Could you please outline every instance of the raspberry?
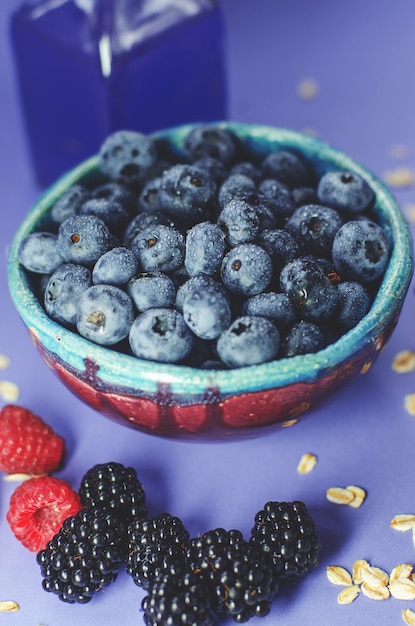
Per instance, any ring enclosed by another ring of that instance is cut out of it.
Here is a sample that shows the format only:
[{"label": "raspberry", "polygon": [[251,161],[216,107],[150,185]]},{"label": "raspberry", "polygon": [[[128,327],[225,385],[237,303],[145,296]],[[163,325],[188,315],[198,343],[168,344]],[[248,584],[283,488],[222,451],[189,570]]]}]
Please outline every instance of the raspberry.
[{"label": "raspberry", "polygon": [[251,534],[250,543],[269,556],[272,560],[274,568],[274,573],[278,579],[295,579],[301,577],[317,565],[320,546],[314,522],[305,504],[299,501],[292,502],[268,502],[263,509],[256,514],[255,521]]},{"label": "raspberry", "polygon": [[33,476],[39,476],[47,474],[57,469],[61,463],[65,452],[65,443],[62,437],[56,434],[50,426],[45,423],[42,419],[27,409],[16,405],[5,405],[0,412],[0,470],[10,474],[15,473],[23,473]]},{"label": "raspberry", "polygon": [[84,508],[99,508],[106,507],[114,511],[127,523],[137,519],[141,519],[147,516],[146,495],[141,483],[137,477],[136,470],[131,467],[126,467],[120,463],[110,462],[102,464],[97,464],[88,470],[82,479],[79,492]]},{"label": "raspberry", "polygon": [[126,571],[132,577],[135,584],[149,590],[153,580],[161,572],[174,571],[180,563],[184,563],[186,550],[188,546],[189,534],[180,519],[166,513],[152,519],[136,520],[131,523],[128,528],[128,554],[126,564]]},{"label": "raspberry", "polygon": [[82,509],[77,514],[67,518],[64,522],[61,529],[37,556],[37,561],[40,566],[43,590],[56,594],[63,602],[84,604],[90,601],[96,592],[113,582],[118,577],[118,572],[124,561],[126,552],[126,544],[125,540],[126,528],[117,515],[108,508],[103,507],[95,509]]},{"label": "raspberry", "polygon": [[80,498],[65,481],[48,476],[30,478],[17,487],[10,499],[10,505],[7,515],[8,522],[17,539],[27,548],[33,552],[37,552],[45,547],[61,527],[66,518],[78,512],[81,508]]}]

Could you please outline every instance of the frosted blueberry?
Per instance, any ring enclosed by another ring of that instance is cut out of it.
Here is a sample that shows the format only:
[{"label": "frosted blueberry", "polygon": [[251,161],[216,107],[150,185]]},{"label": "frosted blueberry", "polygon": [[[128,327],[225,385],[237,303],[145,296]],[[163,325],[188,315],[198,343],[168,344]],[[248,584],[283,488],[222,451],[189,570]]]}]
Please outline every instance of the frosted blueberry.
[{"label": "frosted blueberry", "polygon": [[184,264],[189,276],[194,276],[200,274],[213,275],[219,270],[226,248],[224,230],[217,224],[213,224],[210,222],[200,222],[187,231]]},{"label": "frosted blueberry", "polygon": [[224,257],[221,268],[221,274],[223,282],[232,294],[244,296],[252,296],[265,290],[268,286],[272,277],[272,262],[270,257],[266,251],[258,245],[249,243],[236,246],[229,251]]},{"label": "frosted blueberry", "polygon": [[231,246],[235,246],[244,243],[253,242],[258,234],[260,226],[260,217],[255,207],[242,198],[234,197],[225,203],[218,217],[217,222],[226,234],[227,243]]},{"label": "frosted blueberry", "polygon": [[336,288],[325,274],[319,264],[311,259],[300,257],[289,262],[282,270],[280,276],[280,282],[282,290],[284,291],[296,306],[301,316],[307,321],[316,322],[331,319],[335,314],[338,302],[338,293]]},{"label": "frosted blueberry", "polygon": [[175,308],[182,313],[184,300],[195,290],[201,288],[207,288],[226,293],[226,290],[222,283],[206,275],[201,274],[190,278],[189,278],[182,283],[177,290],[175,304]]},{"label": "frosted blueberry", "polygon": [[265,177],[275,179],[283,184],[290,189],[303,186],[308,186],[311,181],[311,177],[308,164],[302,155],[290,150],[283,149],[272,152],[262,160],[261,169]]},{"label": "frosted blueberry", "polygon": [[239,317],[222,333],[217,342],[217,351],[219,356],[224,363],[232,368],[258,364],[272,360],[277,356],[280,344],[280,336],[278,331],[274,324],[264,317],[246,316]]},{"label": "frosted blueberry", "polygon": [[49,232],[36,232],[28,235],[22,240],[19,246],[18,254],[19,262],[29,271],[42,274],[49,274],[62,264],[64,260],[58,251],[57,240],[57,236]]},{"label": "frosted blueberry", "polygon": [[176,270],[182,265],[185,253],[185,240],[181,232],[171,227],[159,224],[145,228],[141,233],[136,235],[131,244],[131,249],[137,257],[143,271],[148,272],[160,271],[169,272]]},{"label": "frosted blueberry", "polygon": [[245,174],[240,173],[238,174],[231,174],[223,181],[218,191],[218,197],[219,205],[222,206],[233,198],[241,196],[242,197],[249,193],[255,193],[257,189],[255,182],[250,177]]},{"label": "frosted blueberry", "polygon": [[288,333],[284,338],[282,344],[282,351],[284,356],[289,357],[302,354],[314,353],[324,348],[326,344],[324,334],[316,324],[302,320],[293,326],[291,328]]},{"label": "frosted blueberry", "polygon": [[75,184],[70,187],[66,192],[64,192],[54,204],[51,209],[51,216],[54,222],[58,224],[62,223],[65,219],[78,213],[83,203],[87,201],[91,197],[91,193],[81,185]]},{"label": "frosted blueberry", "polygon": [[190,131],[185,138],[184,147],[187,154],[193,161],[207,156],[215,158],[228,165],[235,159],[237,143],[236,138],[231,131],[211,125],[199,125]]},{"label": "frosted blueberry", "polygon": [[138,260],[132,251],[124,247],[115,247],[102,255],[95,264],[92,271],[92,279],[94,284],[109,284],[117,286],[124,286],[135,274],[138,267]]},{"label": "frosted blueberry", "polygon": [[125,207],[121,203],[103,198],[91,198],[82,205],[79,211],[79,215],[91,215],[99,218],[106,223],[111,232],[118,237],[122,235],[130,219],[129,213]]},{"label": "frosted blueberry", "polygon": [[386,269],[391,251],[391,246],[384,230],[377,224],[369,220],[355,220],[346,223],[337,232],[332,245],[332,255],[335,266],[340,275],[347,280],[355,280],[364,284],[369,284],[381,277]]},{"label": "frosted blueberry", "polygon": [[344,331],[352,328],[365,316],[369,309],[371,300],[368,290],[360,283],[353,281],[345,281],[338,284],[339,304],[336,316],[336,321],[339,327]]},{"label": "frosted blueberry", "polygon": [[241,313],[245,315],[262,316],[274,322],[279,330],[284,330],[298,321],[298,312],[292,301],[285,293],[265,292],[251,297],[243,303]]},{"label": "frosted blueberry", "polygon": [[353,213],[360,213],[366,210],[373,204],[375,196],[371,187],[361,176],[356,173],[347,171],[337,171],[335,172],[328,172],[322,176],[318,184],[317,193],[320,202],[341,211],[347,211]]},{"label": "frosted blueberry", "polygon": [[94,265],[100,256],[113,247],[113,238],[106,224],[100,218],[90,215],[77,215],[68,218],[61,224],[58,231],[57,242],[59,252],[65,261],[83,264],[89,266]]},{"label": "frosted blueberry", "polygon": [[159,206],[161,210],[185,222],[191,222],[192,224],[199,220],[204,219],[209,214],[216,190],[216,182],[208,173],[203,170],[187,164],[177,164],[166,170],[162,175],[158,191]]},{"label": "frosted blueberry", "polygon": [[176,288],[172,279],[166,274],[159,271],[154,273],[142,273],[132,278],[126,286],[127,292],[132,299],[138,312],[142,312],[150,308],[166,308],[173,305],[176,297]]},{"label": "frosted blueberry", "polygon": [[158,211],[154,213],[140,213],[134,217],[129,223],[124,233],[123,242],[126,247],[131,247],[131,244],[136,235],[137,235],[150,226],[158,224],[162,224],[167,226],[174,227],[174,223],[171,217]]},{"label": "frosted blueberry", "polygon": [[290,216],[294,211],[296,207],[292,196],[289,189],[285,185],[274,179],[264,179],[259,186],[259,191],[265,195],[273,204],[275,213],[281,218],[284,219]]},{"label": "frosted blueberry", "polygon": [[92,285],[91,271],[87,268],[81,265],[70,263],[65,263],[55,270],[49,278],[44,291],[44,304],[47,314],[54,320],[66,326],[75,327],[76,321],[78,300],[83,292]]},{"label": "frosted blueberry", "polygon": [[286,229],[298,243],[300,254],[312,254],[318,256],[330,256],[331,248],[336,233],[343,222],[338,212],[331,208],[319,205],[306,205],[296,209],[286,223]]},{"label": "frosted blueberry", "polygon": [[129,335],[129,340],[132,352],[139,358],[160,362],[175,363],[183,360],[190,354],[193,344],[193,335],[180,313],[174,309],[162,308],[151,308],[138,315],[131,327]]},{"label": "frosted blueberry", "polygon": [[133,303],[127,293],[118,287],[110,285],[93,285],[84,291],[79,298],[76,324],[79,334],[85,338],[95,343],[106,346],[114,345],[127,337],[134,319]]},{"label": "frosted blueberry", "polygon": [[183,305],[183,316],[186,323],[195,335],[203,339],[209,340],[216,339],[229,325],[231,321],[231,309],[228,296],[221,291],[213,288],[206,287],[193,290],[184,300]]},{"label": "frosted blueberry", "polygon": [[138,132],[121,130],[110,135],[102,144],[99,153],[99,158],[100,168],[103,173],[108,175],[112,180],[128,184],[136,184],[143,180],[148,174],[156,163],[157,155],[156,146],[152,138]]}]

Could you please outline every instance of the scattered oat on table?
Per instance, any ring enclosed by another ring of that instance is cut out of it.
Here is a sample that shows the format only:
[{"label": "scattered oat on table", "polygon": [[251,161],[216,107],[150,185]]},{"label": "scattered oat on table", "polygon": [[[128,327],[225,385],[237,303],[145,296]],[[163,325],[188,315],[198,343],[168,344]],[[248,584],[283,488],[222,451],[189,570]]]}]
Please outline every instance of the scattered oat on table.
[{"label": "scattered oat on table", "polygon": [[31,478],[32,478],[32,476],[28,474],[20,473],[15,473],[13,474],[8,474],[4,475],[3,480],[7,482],[22,482]]},{"label": "scattered oat on table", "polygon": [[411,609],[403,609],[402,612],[402,617],[404,622],[409,626],[415,626],[415,612]]},{"label": "scattered oat on table", "polygon": [[359,585],[364,582],[363,581],[363,571],[368,568],[370,567],[370,565],[367,560],[363,559],[359,559],[354,562],[352,572],[352,578],[354,583],[358,585]]},{"label": "scattered oat on table", "polygon": [[297,85],[297,94],[301,99],[306,100],[311,100],[317,97],[319,90],[319,84],[315,79],[311,78],[303,78]]},{"label": "scattered oat on table", "polygon": [[415,180],[415,175],[412,169],[405,167],[389,170],[384,173],[383,178],[386,184],[390,186],[398,188],[409,187],[413,185]]},{"label": "scattered oat on table", "polygon": [[12,612],[17,611],[21,608],[20,607],[16,602],[12,601],[0,601],[0,612]]},{"label": "scattered oat on table", "polygon": [[412,574],[413,570],[413,564],[401,563],[403,564],[399,564],[393,568],[390,574],[390,582],[400,579],[405,578],[410,578]]},{"label": "scattered oat on table", "polygon": [[0,370],[2,370],[7,369],[7,368],[10,364],[10,358],[4,354],[0,354]]},{"label": "scattered oat on table", "polygon": [[2,380],[4,381],[0,381],[0,396],[3,401],[8,402],[16,402],[19,396],[19,390],[18,386],[14,383],[10,381]]},{"label": "scattered oat on table", "polygon": [[415,514],[398,514],[391,520],[390,525],[393,529],[401,532],[405,532],[411,530],[413,531],[415,528]]},{"label": "scattered oat on table", "polygon": [[352,586],[353,583],[351,574],[344,568],[340,566],[328,566],[326,570],[326,574],[328,579],[332,584],[339,585],[348,586]]},{"label": "scattered oat on table", "polygon": [[402,600],[415,600],[415,582],[408,578],[399,578],[392,581],[389,586],[390,593],[395,599]]},{"label": "scattered oat on table", "polygon": [[312,471],[316,465],[318,460],[316,455],[311,453],[306,453],[302,455],[297,468],[298,473],[302,474],[306,474]]},{"label": "scattered oat on table", "polygon": [[348,505],[357,508],[361,506],[364,501],[366,497],[366,491],[360,487],[352,485],[345,488],[341,487],[332,487],[326,490],[326,495],[327,499],[331,502],[336,504],[343,505]]},{"label": "scattered oat on table", "polygon": [[407,373],[411,372],[415,370],[415,352],[411,350],[407,349],[408,350],[403,350],[396,354],[392,362],[392,368],[395,372],[400,373]]},{"label": "scattered oat on table", "polygon": [[408,203],[403,206],[403,210],[409,222],[415,222],[415,203]]},{"label": "scattered oat on table", "polygon": [[409,157],[410,155],[410,151],[408,146],[404,144],[398,143],[394,144],[392,144],[390,148],[390,155],[392,158],[399,159],[405,159]]},{"label": "scattered oat on table", "polygon": [[410,393],[412,394],[407,394],[404,398],[404,407],[409,414],[415,416],[415,393]]},{"label": "scattered oat on table", "polygon": [[337,597],[338,604],[349,604],[353,602],[358,596],[361,592],[361,588],[357,585],[351,584],[353,585],[348,586],[341,590]]}]

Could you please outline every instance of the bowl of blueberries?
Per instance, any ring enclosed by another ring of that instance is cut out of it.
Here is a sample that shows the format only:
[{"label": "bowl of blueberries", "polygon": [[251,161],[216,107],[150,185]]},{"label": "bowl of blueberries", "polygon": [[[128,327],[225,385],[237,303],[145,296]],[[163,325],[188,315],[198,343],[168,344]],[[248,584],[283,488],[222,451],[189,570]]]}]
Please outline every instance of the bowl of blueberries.
[{"label": "bowl of blueberries", "polygon": [[69,172],[46,191],[24,219],[12,243],[8,264],[9,286],[15,306],[46,363],[69,388],[95,410],[125,425],[160,436],[195,439],[242,438],[298,422],[348,383],[362,376],[377,359],[396,325],[413,274],[413,249],[409,228],[393,196],[380,180],[345,154],[308,135],[282,128],[227,122],[186,125],[148,135],[126,130],[114,132],[102,144],[98,153]]}]

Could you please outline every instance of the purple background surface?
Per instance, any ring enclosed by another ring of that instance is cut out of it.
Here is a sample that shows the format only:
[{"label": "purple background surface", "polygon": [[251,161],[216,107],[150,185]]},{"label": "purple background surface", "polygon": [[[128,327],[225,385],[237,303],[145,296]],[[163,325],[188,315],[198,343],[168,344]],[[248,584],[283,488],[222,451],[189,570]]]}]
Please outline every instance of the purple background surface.
[{"label": "purple background surface", "polygon": [[[365,559],[389,572],[399,562],[415,563],[415,550],[411,533],[399,533],[389,527],[391,519],[399,513],[415,513],[414,471],[415,418],[405,410],[404,396],[415,392],[415,373],[397,374],[391,367],[394,356],[403,349],[415,349],[414,317],[415,299],[412,285],[394,335],[375,366],[353,386],[298,425],[256,439],[227,443],[185,443],[160,439],[123,428],[86,407],[59,383],[35,350],[8,296],[6,273],[7,251],[17,226],[41,191],[34,181],[23,130],[7,30],[10,12],[18,0],[2,0],[0,7],[0,159],[1,204],[0,255],[0,352],[11,359],[8,369],[0,371],[0,381],[9,380],[19,385],[19,403],[41,415],[67,440],[68,454],[66,465],[57,475],[77,488],[82,475],[94,463],[115,460],[135,467],[146,489],[151,515],[167,511],[181,517],[193,536],[215,527],[238,528],[248,535],[256,512],[269,500],[304,500],[315,518],[323,544],[320,567],[298,583],[286,587],[276,599],[269,617],[250,620],[252,624],[295,626],[400,624],[402,608],[415,608],[415,602],[395,600],[375,601],[361,595],[352,605],[339,606],[336,599],[339,589],[326,579],[326,566],[336,564],[351,569],[355,559]],[[314,130],[319,137],[346,152],[382,178],[387,170],[415,167],[415,8],[412,0],[350,0],[346,3],[329,1],[222,0],[227,30],[227,57],[231,120]],[[0,600],[18,601],[21,611],[2,615],[2,624],[20,626],[129,625],[141,624],[140,605],[143,594],[123,572],[117,582],[84,606],[68,606],[42,591],[36,559],[13,536],[6,521],[9,497],[17,484],[0,481]],[[361,485],[369,495],[361,508],[342,507],[326,501],[326,490],[331,486]],[[415,201],[414,187],[392,189],[409,220]],[[306,451],[318,455],[318,465],[309,475],[299,475],[296,466]],[[306,78],[314,79],[320,88],[314,100],[299,98],[297,85]],[[399,160],[392,150],[395,145],[407,147]]]}]

